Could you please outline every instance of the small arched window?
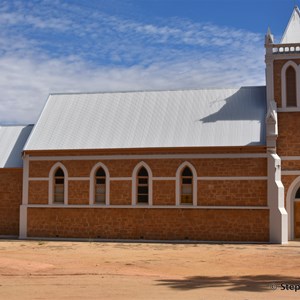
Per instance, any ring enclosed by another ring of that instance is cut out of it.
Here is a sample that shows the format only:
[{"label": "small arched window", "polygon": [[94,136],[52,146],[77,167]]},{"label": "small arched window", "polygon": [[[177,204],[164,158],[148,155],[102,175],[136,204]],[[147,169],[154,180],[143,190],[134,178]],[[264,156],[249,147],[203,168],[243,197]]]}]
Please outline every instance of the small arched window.
[{"label": "small arched window", "polygon": [[300,189],[299,187],[296,193],[295,198],[296,199],[300,199]]},{"label": "small arched window", "polygon": [[289,66],[286,71],[286,106],[289,107],[295,107],[297,106],[297,102],[296,83],[296,73],[295,69],[291,66]]},{"label": "small arched window", "polygon": [[95,200],[94,198],[95,203],[100,204],[105,204],[106,202],[106,176],[105,172],[101,166],[97,171],[95,175]]},{"label": "small arched window", "polygon": [[137,203],[144,203],[148,204],[149,200],[149,175],[145,167],[140,167],[142,168],[138,171],[137,178]]},{"label": "small arched window", "polygon": [[181,199],[181,204],[193,204],[193,174],[189,167],[185,167],[182,172],[181,175],[180,181],[181,181],[180,191]]},{"label": "small arched window", "polygon": [[58,168],[55,173],[54,178],[54,197],[53,202],[56,203],[64,203],[64,194],[65,178],[63,170],[60,168]]}]

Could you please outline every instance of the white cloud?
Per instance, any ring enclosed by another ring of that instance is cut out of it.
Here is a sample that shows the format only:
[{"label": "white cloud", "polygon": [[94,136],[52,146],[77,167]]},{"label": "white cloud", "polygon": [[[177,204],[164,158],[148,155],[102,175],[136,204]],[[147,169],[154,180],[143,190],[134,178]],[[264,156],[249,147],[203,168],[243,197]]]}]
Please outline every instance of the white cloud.
[{"label": "white cloud", "polygon": [[[25,4],[17,1],[13,12],[6,1],[0,8],[0,18],[3,29],[0,33],[0,123],[35,123],[49,92],[135,90],[216,87],[234,87],[242,85],[264,85],[263,38],[258,34],[241,30],[208,24],[193,23],[186,20],[165,20],[155,24],[146,24],[133,20],[126,20],[99,12],[82,10],[78,7],[58,1],[54,2],[42,1],[43,6],[31,6],[24,14]],[[53,12],[52,5],[61,4],[61,10]]]}]

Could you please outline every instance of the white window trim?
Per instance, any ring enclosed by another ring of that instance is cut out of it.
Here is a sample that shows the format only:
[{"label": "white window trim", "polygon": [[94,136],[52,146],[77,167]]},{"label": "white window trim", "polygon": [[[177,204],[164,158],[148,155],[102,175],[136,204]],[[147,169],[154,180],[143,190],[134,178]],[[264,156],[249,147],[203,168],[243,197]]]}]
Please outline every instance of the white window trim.
[{"label": "white window trim", "polygon": [[297,99],[296,100],[297,107],[299,110],[300,104],[300,65],[298,66],[295,62],[290,60],[291,61],[286,62],[282,68],[281,73],[281,92],[282,104],[282,108],[287,109],[295,110],[295,107],[287,107],[286,101],[286,72],[287,68],[291,66],[294,68],[296,75],[296,95]]},{"label": "white window trim", "polygon": [[48,203],[51,205],[61,205],[63,204],[55,203],[53,198],[54,196],[54,190],[53,192],[54,184],[54,176],[57,169],[60,168],[63,170],[64,174],[64,204],[62,205],[67,205],[68,203],[68,172],[66,168],[61,162],[56,162],[52,167],[49,173],[49,177],[48,198]]},{"label": "white window trim", "polygon": [[[152,186],[153,177],[151,169],[144,161],[142,161],[136,165],[133,171],[132,176],[132,205],[134,206],[138,205],[139,206],[151,206],[153,205],[153,201],[152,196],[153,195],[152,190]],[[148,185],[149,189],[148,200],[149,198],[148,204],[138,204],[137,201],[137,174],[141,167],[145,167],[145,168],[147,171],[149,176],[149,180]]]},{"label": "white window trim", "polygon": [[108,168],[101,162],[98,162],[92,169],[90,173],[90,186],[89,201],[89,205],[104,205],[102,204],[95,203],[95,176],[96,172],[100,167],[104,170],[106,178],[105,179],[105,204],[107,207],[110,203],[110,176]]},{"label": "white window trim", "polygon": [[180,195],[181,187],[181,175],[182,171],[185,167],[189,167],[192,172],[193,176],[193,202],[192,206],[197,206],[197,173],[195,167],[190,163],[186,161],[185,160],[178,168],[176,174],[176,206],[182,206],[180,202],[181,194]]}]

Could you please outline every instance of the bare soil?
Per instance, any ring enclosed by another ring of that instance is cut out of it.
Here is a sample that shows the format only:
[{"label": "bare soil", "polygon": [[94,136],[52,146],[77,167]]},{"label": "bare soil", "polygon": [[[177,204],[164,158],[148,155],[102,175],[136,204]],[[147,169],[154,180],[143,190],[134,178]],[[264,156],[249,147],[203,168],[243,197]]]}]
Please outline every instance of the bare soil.
[{"label": "bare soil", "polygon": [[50,299],[174,299],[290,299],[295,298],[300,299],[300,291],[288,290],[282,288],[281,284],[300,284],[300,242],[291,242],[287,245],[247,244],[204,244],[135,243],[33,241],[0,240],[0,299]]}]

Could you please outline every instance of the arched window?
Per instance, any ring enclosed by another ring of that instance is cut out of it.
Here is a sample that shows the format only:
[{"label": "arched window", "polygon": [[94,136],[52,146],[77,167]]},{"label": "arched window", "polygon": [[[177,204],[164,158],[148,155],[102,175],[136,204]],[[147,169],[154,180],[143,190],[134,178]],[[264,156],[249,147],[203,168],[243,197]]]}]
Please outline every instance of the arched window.
[{"label": "arched window", "polygon": [[296,83],[296,73],[295,69],[291,66],[289,66],[286,70],[286,106],[289,107],[295,107],[297,106],[297,102]]},{"label": "arched window", "polygon": [[181,198],[180,196],[181,204],[193,204],[193,174],[189,167],[185,167],[182,172],[180,180],[181,180],[180,192]]},{"label": "arched window", "polygon": [[64,203],[64,192],[65,178],[63,170],[60,168],[59,168],[55,171],[54,178],[54,185],[53,202],[56,203]]},{"label": "arched window", "polygon": [[95,197],[94,202],[100,204],[105,204],[106,202],[106,176],[105,172],[101,166],[97,171],[95,175],[95,194],[94,192]]},{"label": "arched window", "polygon": [[137,203],[144,203],[148,204],[149,202],[149,175],[145,167],[141,167],[137,174]]}]

